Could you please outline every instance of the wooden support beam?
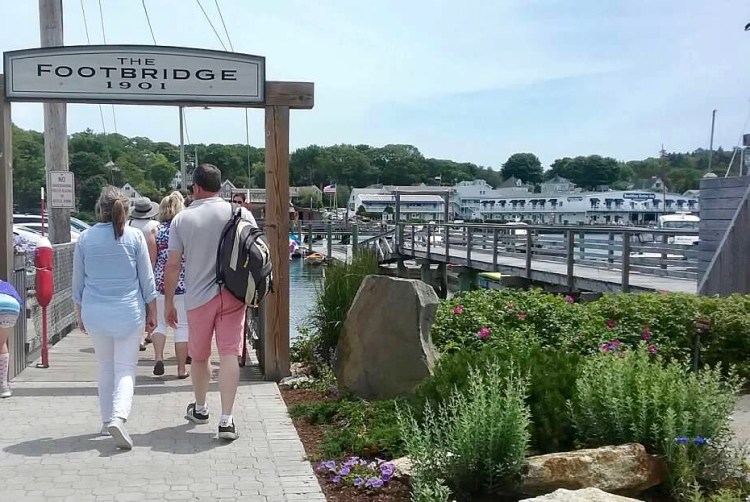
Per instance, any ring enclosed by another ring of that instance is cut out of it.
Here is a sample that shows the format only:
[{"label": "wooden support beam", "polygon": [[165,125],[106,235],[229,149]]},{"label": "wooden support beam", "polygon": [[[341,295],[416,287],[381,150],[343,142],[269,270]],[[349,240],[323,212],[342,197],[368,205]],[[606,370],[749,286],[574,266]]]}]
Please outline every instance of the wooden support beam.
[{"label": "wooden support beam", "polygon": [[267,192],[265,229],[271,250],[271,256],[274,268],[274,291],[267,296],[265,314],[265,376],[267,380],[278,381],[290,373],[289,347],[289,222],[289,106],[268,106],[265,110],[265,126],[266,188]]},{"label": "wooden support beam", "polygon": [[0,74],[0,280],[9,282],[13,275],[13,239],[12,234],[13,196],[12,151],[12,137],[11,104],[4,99],[4,80]]}]

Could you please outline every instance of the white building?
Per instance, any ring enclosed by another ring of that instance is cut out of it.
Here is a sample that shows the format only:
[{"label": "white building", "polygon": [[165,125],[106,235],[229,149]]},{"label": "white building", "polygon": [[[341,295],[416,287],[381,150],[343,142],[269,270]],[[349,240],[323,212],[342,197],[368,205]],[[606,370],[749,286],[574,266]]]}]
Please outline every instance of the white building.
[{"label": "white building", "polygon": [[140,193],[127,182],[121,189],[127,196],[131,207],[134,205],[136,199],[141,197]]},{"label": "white building", "polygon": [[445,204],[442,195],[411,194],[407,192],[432,191],[450,191],[448,187],[439,188],[423,185],[419,186],[377,186],[366,188],[356,188],[352,189],[348,203],[349,212],[355,213],[360,211],[360,207],[369,215],[378,215],[385,220],[394,220],[396,210],[396,191],[400,192],[400,220],[405,221],[444,221]]}]

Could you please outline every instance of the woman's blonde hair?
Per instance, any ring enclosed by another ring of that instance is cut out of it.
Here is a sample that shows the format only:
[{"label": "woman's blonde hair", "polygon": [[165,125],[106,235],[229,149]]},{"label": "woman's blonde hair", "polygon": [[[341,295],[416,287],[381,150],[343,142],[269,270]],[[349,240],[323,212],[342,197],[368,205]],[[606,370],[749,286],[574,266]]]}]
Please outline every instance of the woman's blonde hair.
[{"label": "woman's blonde hair", "polygon": [[179,191],[175,191],[164,197],[160,203],[159,210],[157,217],[158,221],[162,222],[171,221],[174,217],[177,214],[185,208],[183,195]]},{"label": "woman's blonde hair", "polygon": [[127,196],[118,188],[114,186],[108,185],[101,189],[100,195],[95,206],[95,211],[98,221],[104,223],[112,223],[115,239],[119,239],[123,234],[129,210],[129,201]]}]

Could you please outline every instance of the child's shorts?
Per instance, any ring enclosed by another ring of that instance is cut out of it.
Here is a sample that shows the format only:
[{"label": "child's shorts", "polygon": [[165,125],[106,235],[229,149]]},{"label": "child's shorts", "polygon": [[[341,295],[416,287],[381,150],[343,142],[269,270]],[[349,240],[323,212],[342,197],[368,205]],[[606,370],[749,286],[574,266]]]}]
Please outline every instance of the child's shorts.
[{"label": "child's shorts", "polygon": [[2,294],[0,294],[0,328],[11,328],[15,326],[20,312],[20,304],[13,296]]}]

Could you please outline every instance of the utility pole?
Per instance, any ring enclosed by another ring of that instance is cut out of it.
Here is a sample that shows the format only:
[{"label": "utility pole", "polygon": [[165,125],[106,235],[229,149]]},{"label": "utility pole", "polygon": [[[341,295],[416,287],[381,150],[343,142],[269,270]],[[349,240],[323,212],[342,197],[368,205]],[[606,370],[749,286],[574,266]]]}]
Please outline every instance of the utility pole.
[{"label": "utility pole", "polygon": [[712,167],[713,147],[715,127],[716,109],[714,109],[712,113],[711,133],[710,140],[710,146],[708,164],[708,171],[710,174]]},{"label": "utility pole", "polygon": [[[44,103],[44,130],[45,158],[48,183],[50,171],[69,171],[68,159],[67,124],[66,116],[67,108],[65,103]],[[39,12],[41,43],[41,47],[52,47],[63,46],[63,11],[62,0],[39,0]],[[53,244],[70,242],[70,209],[51,208],[49,213],[50,240]],[[49,193],[49,185],[46,192]]]},{"label": "utility pole", "polygon": [[180,158],[181,180],[182,189],[186,189],[188,185],[187,184],[187,172],[185,156],[184,131],[184,109],[181,105],[179,108],[179,116],[180,138]]}]

